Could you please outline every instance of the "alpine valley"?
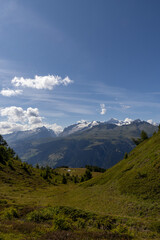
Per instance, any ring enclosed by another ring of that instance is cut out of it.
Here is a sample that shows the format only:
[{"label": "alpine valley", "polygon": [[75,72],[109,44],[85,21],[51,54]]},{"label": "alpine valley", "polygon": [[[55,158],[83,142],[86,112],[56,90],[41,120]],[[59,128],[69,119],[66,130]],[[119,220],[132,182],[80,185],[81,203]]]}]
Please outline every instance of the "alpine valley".
[{"label": "alpine valley", "polygon": [[22,160],[28,162],[29,164],[43,166],[57,167],[61,166],[78,167],[82,167],[89,165],[105,168],[109,168],[121,160],[126,152],[129,153],[135,146],[135,145],[132,139],[140,137],[140,134],[143,129],[147,133],[149,137],[152,136],[155,131],[157,131],[158,127],[145,121],[137,120],[132,121],[126,118],[123,122],[116,119],[110,119],[109,121],[103,122],[99,122],[95,121],[91,122],[81,121],[76,124],[66,127],[62,132],[57,135],[54,131],[45,127],[38,128],[33,130],[16,132],[2,136],[14,150]]}]

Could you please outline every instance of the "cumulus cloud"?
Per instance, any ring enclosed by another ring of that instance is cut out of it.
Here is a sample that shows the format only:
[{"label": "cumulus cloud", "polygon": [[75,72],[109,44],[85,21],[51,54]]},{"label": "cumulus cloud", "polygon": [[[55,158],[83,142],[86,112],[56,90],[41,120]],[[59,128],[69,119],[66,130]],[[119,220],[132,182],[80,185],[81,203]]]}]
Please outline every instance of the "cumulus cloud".
[{"label": "cumulus cloud", "polygon": [[0,134],[4,135],[6,134],[13,133],[11,132],[23,131],[27,129],[27,126],[25,125],[20,124],[16,123],[12,123],[7,121],[2,121],[4,122],[0,122]]},{"label": "cumulus cloud", "polygon": [[47,128],[51,129],[57,134],[58,134],[63,131],[63,128],[55,123],[53,124],[48,124],[43,122],[43,117],[40,116],[38,108],[34,108],[30,107],[25,110],[23,108],[14,106],[10,106],[12,107],[1,108],[0,111],[0,116],[6,118],[7,118],[7,120],[0,122],[0,134],[7,134],[18,131],[22,131],[31,130],[40,127],[44,126]]},{"label": "cumulus cloud", "polygon": [[57,123],[51,124],[47,124],[45,123],[42,125],[49,129],[52,129],[57,135],[63,131],[63,130],[62,126],[55,124]]},{"label": "cumulus cloud", "polygon": [[25,111],[20,107],[10,106],[12,107],[8,107],[0,109],[0,115],[3,117],[7,117],[9,122],[25,122],[26,120]]},{"label": "cumulus cloud", "polygon": [[35,78],[31,79],[32,78],[26,78],[26,79],[22,77],[14,77],[11,82],[14,86],[19,87],[25,87],[39,89],[46,89],[51,90],[56,86],[60,85],[64,85],[66,86],[71,83],[73,83],[73,82],[68,76],[63,79],[59,76],[50,75],[46,76],[37,76],[36,74]]},{"label": "cumulus cloud", "polygon": [[1,95],[8,97],[19,95],[21,95],[23,92],[23,90],[18,90],[6,89],[2,89],[0,92]]},{"label": "cumulus cloud", "polygon": [[154,126],[159,125],[151,119],[150,119],[146,121],[149,122],[147,123],[154,125]]},{"label": "cumulus cloud", "polygon": [[42,122],[42,118],[39,116],[39,112],[37,108],[27,108],[27,110],[23,110],[23,108],[14,106],[10,106],[12,107],[8,107],[0,109],[0,115],[3,117],[7,117],[9,122],[15,122],[13,123],[19,122],[23,122],[21,123],[28,122],[30,124],[35,124],[40,123]]},{"label": "cumulus cloud", "polygon": [[101,110],[100,114],[103,115],[105,114],[107,110],[106,111],[106,107],[105,104],[100,104]]}]

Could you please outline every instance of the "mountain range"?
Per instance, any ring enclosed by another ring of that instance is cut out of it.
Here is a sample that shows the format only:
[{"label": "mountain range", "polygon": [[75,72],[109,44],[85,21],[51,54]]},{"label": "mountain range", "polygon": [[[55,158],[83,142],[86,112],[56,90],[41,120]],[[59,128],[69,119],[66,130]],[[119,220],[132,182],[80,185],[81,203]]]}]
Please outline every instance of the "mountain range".
[{"label": "mountain range", "polygon": [[[92,177],[89,181],[85,180],[75,183],[75,169],[69,168],[52,169],[48,167],[44,168],[34,168],[26,163],[22,163],[0,135],[0,235],[0,239],[17,240],[24,239],[28,240],[32,238],[36,240],[44,239],[48,240],[53,239],[74,239],[78,240],[83,239],[94,240],[98,239],[129,240],[135,239],[143,240],[160,239],[160,154],[160,130],[151,137],[144,140],[114,166],[104,172]],[[128,125],[122,126],[117,126],[113,124],[98,125],[86,131],[88,135],[91,131],[93,137],[97,130],[99,126],[99,134],[106,129],[112,131],[117,129],[122,133],[126,132],[131,133],[131,130],[146,128],[149,133],[149,128],[151,124],[145,122],[135,121]],[[76,172],[78,172],[79,179],[82,179],[82,169],[78,168]],[[63,170],[63,174],[59,172],[56,170]],[[78,135],[73,134],[76,140]],[[84,136],[84,131],[80,134]],[[66,179],[65,183],[62,179]],[[51,138],[56,140],[57,138]]]},{"label": "mountain range", "polygon": [[92,165],[107,168],[111,167],[121,160],[126,152],[130,152],[135,146],[131,138],[138,138],[143,129],[150,136],[159,128],[145,121],[138,120],[131,121],[129,118],[124,121],[120,121],[116,119],[112,119],[106,122],[99,122],[95,121],[91,122],[81,121],[64,129],[57,137],[53,130],[48,129],[44,127],[33,130],[13,133],[4,136],[5,139],[11,147],[12,147],[22,160],[34,165],[39,164],[40,166],[44,165],[48,165],[51,167],[65,166],[76,167],[83,167],[86,165]]}]

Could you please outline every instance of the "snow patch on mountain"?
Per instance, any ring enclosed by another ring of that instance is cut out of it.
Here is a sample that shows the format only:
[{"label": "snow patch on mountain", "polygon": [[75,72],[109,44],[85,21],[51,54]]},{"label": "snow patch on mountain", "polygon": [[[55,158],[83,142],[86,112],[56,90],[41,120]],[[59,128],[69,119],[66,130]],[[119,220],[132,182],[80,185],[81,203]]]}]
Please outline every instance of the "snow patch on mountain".
[{"label": "snow patch on mountain", "polygon": [[111,119],[106,122],[106,123],[110,124],[114,124],[118,126],[127,125],[131,124],[133,121],[133,120],[129,118],[125,118],[124,120],[119,120],[115,118],[111,118]]},{"label": "snow patch on mountain", "polygon": [[81,120],[77,122],[78,123],[65,128],[61,135],[62,136],[66,136],[77,132],[82,131],[89,129],[91,129],[91,128],[100,124],[100,122],[95,121],[89,122],[85,120]]}]

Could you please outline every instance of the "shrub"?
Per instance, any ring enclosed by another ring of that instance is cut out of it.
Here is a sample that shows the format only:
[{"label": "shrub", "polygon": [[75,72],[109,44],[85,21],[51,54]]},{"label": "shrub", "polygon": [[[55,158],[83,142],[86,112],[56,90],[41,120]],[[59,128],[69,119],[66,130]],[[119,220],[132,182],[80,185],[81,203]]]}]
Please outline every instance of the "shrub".
[{"label": "shrub", "polygon": [[27,174],[31,175],[31,169],[32,167],[28,164],[25,162],[21,164],[22,169],[24,169],[26,173],[29,173]]},{"label": "shrub", "polygon": [[55,212],[54,213],[54,208],[48,207],[49,208],[39,209],[41,210],[36,210],[27,214],[27,220],[29,221],[40,222],[44,222],[44,221],[53,219],[54,214]]},{"label": "shrub", "polygon": [[143,130],[141,132],[141,137],[136,139],[132,138],[132,141],[137,145],[138,145],[144,141],[144,140],[148,139],[148,137],[147,133]]},{"label": "shrub", "polygon": [[67,184],[67,179],[63,173],[62,180],[62,184]]},{"label": "shrub", "polygon": [[84,176],[84,180],[86,181],[92,178],[92,174],[90,170],[88,169],[86,169]]},{"label": "shrub", "polygon": [[86,165],[85,167],[88,169],[92,172],[102,172],[102,173],[106,171],[106,169],[98,167],[99,166]]},{"label": "shrub", "polygon": [[117,220],[107,217],[98,217],[95,222],[96,223],[96,227],[99,229],[105,230],[109,230],[113,229],[114,225],[114,224],[116,221]]},{"label": "shrub", "polygon": [[77,218],[77,220],[75,226],[79,229],[84,229],[86,226],[86,221],[82,218]]},{"label": "shrub", "polygon": [[13,170],[15,170],[13,164],[13,163],[10,159],[8,162],[8,166]]},{"label": "shrub", "polygon": [[18,218],[18,212],[16,208],[11,207],[6,209],[5,209],[2,214],[2,219],[6,219],[11,220],[14,218]]},{"label": "shrub", "polygon": [[120,224],[116,227],[116,228],[112,230],[113,233],[124,234],[129,235],[127,236],[132,236],[131,232],[130,231],[127,226]]},{"label": "shrub", "polygon": [[72,230],[73,228],[73,222],[70,218],[66,218],[63,216],[59,216],[55,218],[53,222],[53,228],[56,230]]}]

